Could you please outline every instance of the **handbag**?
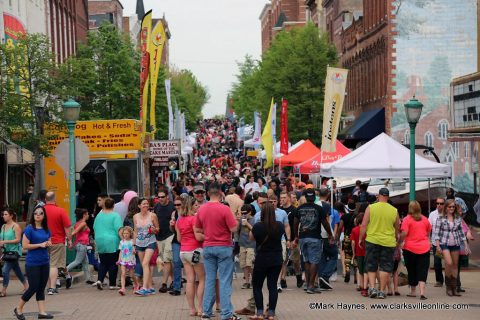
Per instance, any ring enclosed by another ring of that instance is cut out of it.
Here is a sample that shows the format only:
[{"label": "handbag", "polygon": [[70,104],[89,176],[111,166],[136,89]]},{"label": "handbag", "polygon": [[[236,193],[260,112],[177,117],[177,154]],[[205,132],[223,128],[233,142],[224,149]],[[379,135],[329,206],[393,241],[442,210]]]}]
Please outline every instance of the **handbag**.
[{"label": "handbag", "polygon": [[[7,251],[4,246],[3,248],[3,252],[0,258],[1,261],[6,262],[14,262],[18,261],[19,257],[19,253],[16,251]],[[2,241],[6,239],[4,239],[5,230],[5,226],[2,226]]]}]

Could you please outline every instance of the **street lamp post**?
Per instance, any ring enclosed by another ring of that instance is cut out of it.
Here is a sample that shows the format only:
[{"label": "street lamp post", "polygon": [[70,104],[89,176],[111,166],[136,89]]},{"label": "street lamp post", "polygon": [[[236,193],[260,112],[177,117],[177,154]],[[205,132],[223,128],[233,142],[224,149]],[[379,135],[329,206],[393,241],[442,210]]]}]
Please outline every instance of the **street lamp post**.
[{"label": "street lamp post", "polygon": [[414,202],[415,198],[416,185],[415,178],[415,129],[421,115],[423,104],[419,101],[414,97],[407,102],[404,106],[405,106],[406,117],[409,124],[410,130],[410,187],[409,200]]},{"label": "street lamp post", "polygon": [[76,202],[76,193],[75,176],[76,172],[75,157],[75,141],[74,132],[76,121],[78,120],[80,112],[80,104],[74,100],[70,99],[63,103],[64,118],[66,121],[68,130],[69,146],[69,211],[70,220],[74,221],[75,216]]}]

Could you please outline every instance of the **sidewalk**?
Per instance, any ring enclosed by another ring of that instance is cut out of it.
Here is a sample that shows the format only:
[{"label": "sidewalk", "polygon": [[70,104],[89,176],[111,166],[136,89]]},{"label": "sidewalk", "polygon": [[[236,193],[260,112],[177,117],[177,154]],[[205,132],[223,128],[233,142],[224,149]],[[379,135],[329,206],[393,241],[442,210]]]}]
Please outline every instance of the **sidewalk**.
[{"label": "sidewalk", "polygon": [[[446,297],[444,288],[434,288],[431,282],[435,279],[432,271],[429,275],[430,283],[427,288],[426,295],[429,299],[421,303],[435,304],[439,307],[442,303],[449,304],[450,308],[456,307],[451,304],[467,304],[468,310],[372,310],[373,304],[385,303],[389,307],[418,307],[418,305],[403,305],[403,303],[418,304],[421,300],[405,297],[408,290],[406,286],[400,288],[401,297],[389,297],[384,300],[372,299],[361,297],[352,283],[348,285],[342,282],[341,275],[338,282],[332,283],[335,290],[320,294],[308,295],[295,287],[295,277],[288,277],[288,289],[279,294],[277,313],[278,319],[315,319],[332,317],[336,320],[345,319],[401,319],[423,317],[438,320],[457,318],[464,320],[479,318],[480,310],[480,271],[464,271],[462,275],[462,282],[467,292],[461,297]],[[189,316],[189,308],[184,295],[174,297],[167,294],[158,294],[147,297],[135,297],[130,289],[126,297],[121,296],[115,291],[104,290],[99,292],[96,288],[82,283],[76,283],[71,290],[60,289],[60,295],[47,296],[46,300],[47,310],[55,315],[55,319],[93,319],[98,320],[141,319],[196,319]],[[8,296],[0,299],[0,319],[14,319],[13,310],[20,298],[21,288],[18,281],[12,281],[8,291]],[[233,306],[237,309],[244,307],[251,290],[241,290],[242,279],[240,273],[238,280],[234,280],[234,291],[232,297]],[[34,297],[26,306],[25,315],[28,319],[36,319],[36,305]],[[268,293],[264,291],[264,300],[266,305],[268,299]],[[365,308],[351,312],[345,308]],[[160,278],[154,278],[158,289]],[[243,315],[242,319],[248,319]]]}]

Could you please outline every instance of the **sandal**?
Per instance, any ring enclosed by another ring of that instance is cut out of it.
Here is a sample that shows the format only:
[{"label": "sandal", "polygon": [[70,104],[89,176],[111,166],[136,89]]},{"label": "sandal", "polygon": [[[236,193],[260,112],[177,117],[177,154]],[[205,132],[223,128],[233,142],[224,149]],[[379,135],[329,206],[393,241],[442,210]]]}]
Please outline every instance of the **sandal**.
[{"label": "sandal", "polygon": [[396,296],[400,296],[401,294],[397,291],[393,294]]},{"label": "sandal", "polygon": [[123,296],[125,295],[125,289],[122,289],[118,290],[118,293]]},{"label": "sandal", "polygon": [[405,296],[409,297],[416,297],[416,294],[410,294],[410,293]]},{"label": "sandal", "polygon": [[6,297],[6,293],[2,292],[0,292],[0,297]]},{"label": "sandal", "polygon": [[393,293],[389,293],[391,292],[387,293],[387,296],[393,296]]}]

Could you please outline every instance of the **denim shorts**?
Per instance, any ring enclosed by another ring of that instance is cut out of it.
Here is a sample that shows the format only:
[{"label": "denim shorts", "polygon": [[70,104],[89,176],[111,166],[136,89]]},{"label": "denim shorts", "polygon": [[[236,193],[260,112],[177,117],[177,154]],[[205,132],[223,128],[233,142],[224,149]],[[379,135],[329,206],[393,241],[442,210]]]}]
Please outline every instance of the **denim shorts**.
[{"label": "denim shorts", "polygon": [[321,262],[320,261],[322,253],[322,241],[321,239],[313,238],[303,238],[299,240],[300,244],[300,249],[303,256],[304,263],[318,264]]},{"label": "denim shorts", "polygon": [[146,246],[148,247],[140,247],[136,245],[135,247],[137,251],[141,251],[142,252],[146,251],[146,249],[150,249],[155,250],[157,247],[157,243],[155,242],[156,243],[152,243],[148,245]]},{"label": "denim shorts", "polygon": [[455,246],[450,246],[441,244],[440,246],[442,250],[455,251],[460,251],[460,246],[454,245]]}]

